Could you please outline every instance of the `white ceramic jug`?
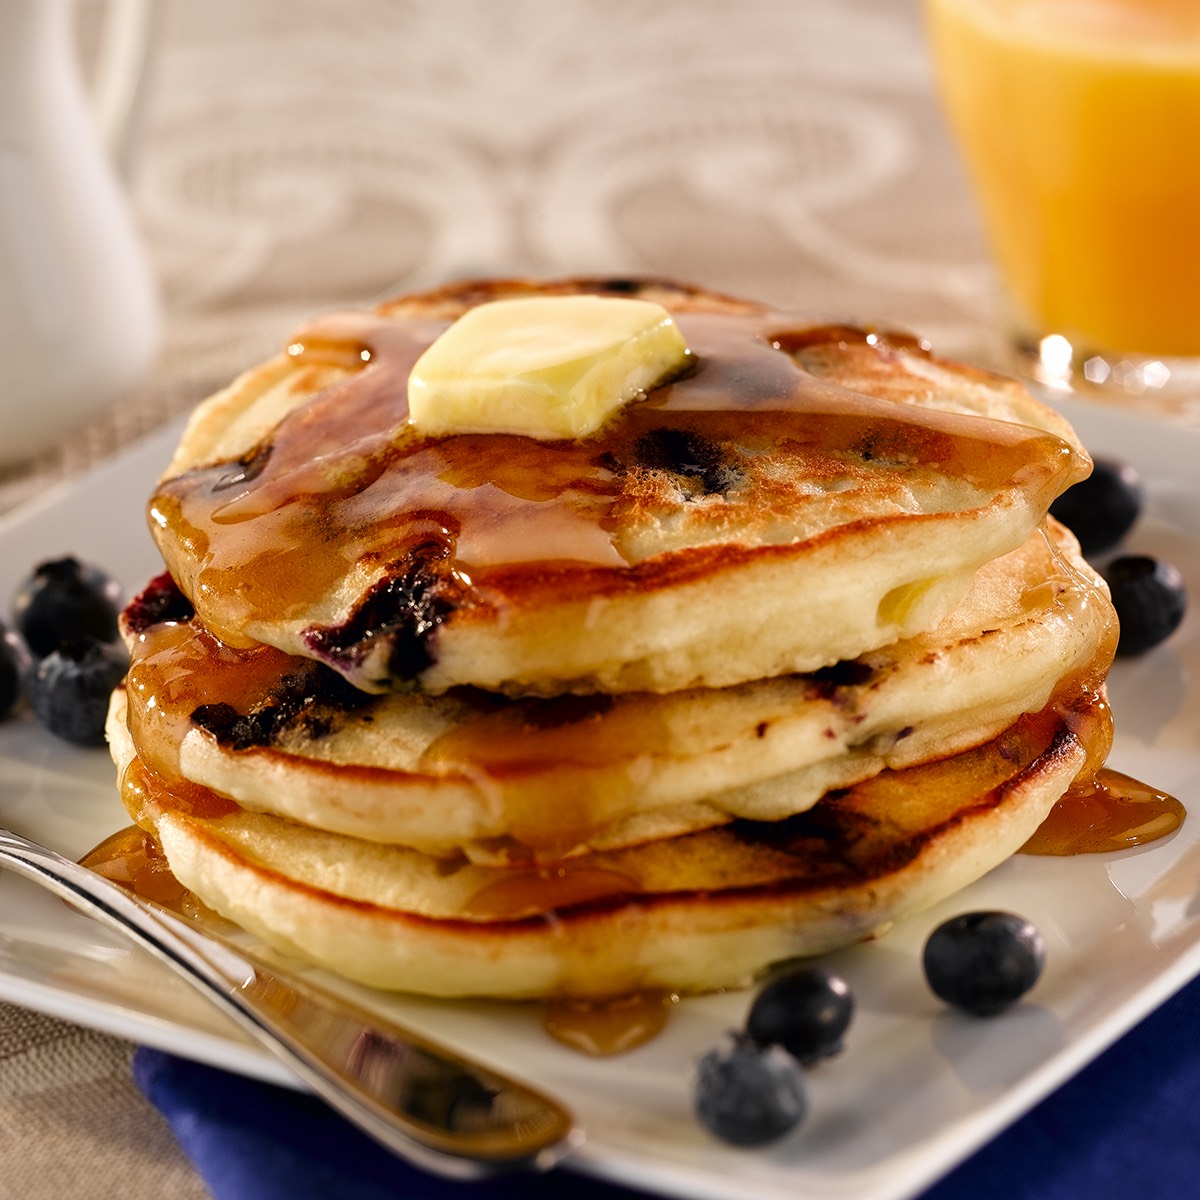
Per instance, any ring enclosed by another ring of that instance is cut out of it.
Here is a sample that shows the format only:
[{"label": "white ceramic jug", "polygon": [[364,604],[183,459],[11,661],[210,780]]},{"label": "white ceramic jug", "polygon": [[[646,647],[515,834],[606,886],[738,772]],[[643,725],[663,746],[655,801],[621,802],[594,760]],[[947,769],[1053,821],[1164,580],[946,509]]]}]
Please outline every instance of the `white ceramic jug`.
[{"label": "white ceramic jug", "polygon": [[113,161],[143,61],[150,0],[114,1],[107,11],[103,58],[97,80],[109,120],[108,145],[85,90],[76,57],[73,0],[0,0],[0,467],[26,459],[50,447],[140,383],[153,362],[159,343],[160,323],[157,293],[147,256],[131,219]]}]

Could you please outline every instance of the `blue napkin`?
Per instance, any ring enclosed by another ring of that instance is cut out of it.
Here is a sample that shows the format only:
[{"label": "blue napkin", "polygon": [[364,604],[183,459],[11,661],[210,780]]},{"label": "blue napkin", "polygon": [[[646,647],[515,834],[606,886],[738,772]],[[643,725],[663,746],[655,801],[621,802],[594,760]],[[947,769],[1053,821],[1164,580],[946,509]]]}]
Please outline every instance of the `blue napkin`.
[{"label": "blue napkin", "polygon": [[572,1200],[644,1200],[641,1193],[600,1183],[574,1173],[519,1174],[488,1180],[483,1191],[478,1183],[443,1180],[407,1165],[309,1094],[250,1080],[149,1048],[139,1046],[133,1058],[133,1077],[147,1098],[165,1115],[181,1147],[192,1161],[215,1200],[478,1200],[485,1194],[489,1200],[553,1200],[570,1194]]},{"label": "blue napkin", "polygon": [[[930,1189],[922,1200],[1170,1200],[1200,1192],[1200,987],[1200,980],[1181,991],[1098,1059],[978,1153]],[[485,1194],[491,1200],[634,1200],[642,1194],[562,1171],[488,1181],[486,1187],[437,1179],[405,1165],[309,1095],[245,1079],[144,1047],[134,1057],[134,1077],[146,1096],[162,1112],[216,1200],[448,1200],[465,1200]]]}]

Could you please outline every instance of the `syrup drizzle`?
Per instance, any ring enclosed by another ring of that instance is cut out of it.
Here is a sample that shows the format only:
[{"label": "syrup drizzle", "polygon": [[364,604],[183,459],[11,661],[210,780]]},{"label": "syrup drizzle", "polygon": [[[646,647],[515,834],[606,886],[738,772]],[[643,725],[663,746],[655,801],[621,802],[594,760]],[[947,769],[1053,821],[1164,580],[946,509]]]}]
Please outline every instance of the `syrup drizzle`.
[{"label": "syrup drizzle", "polygon": [[542,915],[573,906],[626,896],[642,891],[640,882],[627,872],[590,865],[575,865],[568,860],[562,864],[533,868],[519,868],[500,871],[497,878],[479,888],[465,903],[464,912],[469,918],[513,920],[532,915]]},{"label": "syrup drizzle", "polygon": [[625,408],[600,438],[550,442],[498,434],[424,438],[407,421],[407,379],[414,362],[448,323],[414,319],[401,322],[359,313],[326,318],[300,333],[289,350],[300,369],[351,371],[291,411],[245,461],[198,468],[162,483],[150,504],[151,527],[173,569],[195,572],[184,584],[214,631],[233,644],[245,644],[245,626],[256,619],[290,619],[305,613],[313,595],[327,594],[355,563],[400,564],[416,546],[441,545],[462,602],[485,604],[536,588],[552,566],[557,592],[600,571],[636,580],[640,565],[628,560],[612,536],[614,513],[623,496],[622,472],[613,465],[638,463],[638,446],[665,428],[720,444],[768,448],[826,461],[833,455],[883,471],[929,467],[992,491],[1019,476],[1038,479],[1046,503],[1085,470],[1079,455],[1053,435],[1016,425],[903,404],[832,383],[820,374],[842,355],[895,356],[897,347],[924,353],[918,343],[838,328],[789,329],[778,316],[693,313],[677,317],[697,363],[692,373]]},{"label": "syrup drizzle", "polygon": [[573,1050],[591,1057],[610,1057],[626,1053],[652,1040],[664,1029],[679,998],[675,993],[651,989],[610,999],[594,1000],[567,998],[546,1002],[543,1015],[543,1028],[550,1037]]},{"label": "syrup drizzle", "polygon": [[142,632],[135,640],[125,685],[132,729],[138,730],[138,749],[147,766],[157,775],[173,784],[184,782],[179,757],[184,738],[193,727],[191,717],[197,708],[211,704],[227,704],[244,714],[266,698],[290,670],[302,667],[302,662],[264,644],[242,649],[226,646],[198,624],[182,621],[159,623]]},{"label": "syrup drizzle", "polygon": [[121,830],[107,838],[80,859],[80,864],[140,897],[179,913],[190,894],[171,871],[156,839],[140,827],[133,825]]},{"label": "syrup drizzle", "polygon": [[1174,797],[1125,774],[1104,767],[1090,778],[1074,785],[1057,803],[1043,824],[1022,848],[1021,853],[1044,856],[1059,856],[1109,852],[1144,845],[1167,836],[1180,827],[1186,815],[1184,805]]},{"label": "syrup drizzle", "polygon": [[135,824],[108,837],[81,858],[79,863],[143,899],[168,910],[208,930],[219,933],[232,931],[235,927],[207,905],[193,892],[182,884],[172,872],[157,840],[153,835]]},{"label": "syrup drizzle", "polygon": [[[1018,852],[1037,856],[1072,856],[1077,854],[1109,852],[1148,844],[1172,834],[1185,820],[1186,810],[1177,798],[1105,765],[1113,740],[1113,720],[1104,689],[1106,676],[1114,657],[1119,630],[1115,620],[1110,620],[1103,642],[1090,668],[1075,685],[1076,694],[1091,696],[1087,704],[1072,703],[1063,696],[1063,683],[1058,688],[1057,706],[1088,753],[1081,771],[1038,829]],[[1091,602],[1090,580],[1054,551],[1057,566],[1081,585],[1076,594]]]}]

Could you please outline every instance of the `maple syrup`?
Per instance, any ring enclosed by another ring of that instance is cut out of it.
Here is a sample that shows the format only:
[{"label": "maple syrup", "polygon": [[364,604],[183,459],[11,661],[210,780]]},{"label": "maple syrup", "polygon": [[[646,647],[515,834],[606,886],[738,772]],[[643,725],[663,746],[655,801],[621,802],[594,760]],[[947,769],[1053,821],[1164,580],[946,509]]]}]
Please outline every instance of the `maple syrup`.
[{"label": "maple syrup", "polygon": [[175,811],[200,819],[216,819],[239,812],[239,806],[232,800],[206,787],[183,780],[169,781],[157,773],[143,761],[134,758],[122,771],[118,786],[120,797],[127,811],[138,825],[145,826],[151,825],[158,814],[165,811]]},{"label": "maple syrup", "polygon": [[1018,478],[1038,479],[1045,504],[1085,471],[1083,459],[1059,438],[1035,429],[878,398],[822,379],[825,355],[924,352],[919,345],[835,328],[789,329],[778,314],[693,312],[676,317],[697,362],[694,371],[624,409],[599,438],[546,442],[503,433],[425,438],[408,423],[407,380],[418,357],[449,322],[350,314],[325,317],[297,336],[288,351],[299,366],[350,371],[290,412],[246,461],[201,467],[162,482],[150,504],[151,527],[169,561],[194,573],[184,590],[202,599],[206,623],[231,645],[246,645],[254,621],[304,618],[314,596],[328,594],[356,562],[403,564],[416,547],[435,547],[437,585],[448,607],[498,605],[550,586],[556,596],[585,595],[673,569],[668,562],[631,563],[611,536],[615,507],[623,498],[623,467],[637,464],[648,445],[661,454],[663,429],[680,435],[680,444],[721,443],[776,449],[819,462],[836,455],[907,473],[926,466],[992,490]]},{"label": "maple syrup", "polygon": [[123,767],[118,784],[119,795],[134,824],[109,836],[79,859],[79,863],[139,897],[219,932],[233,925],[210,908],[175,876],[152,828],[155,818],[164,811],[178,812],[200,819],[215,819],[239,811],[236,803],[202,786],[182,780],[169,782],[136,758]]},{"label": "maple syrup", "polygon": [[82,865],[140,897],[177,912],[183,908],[189,893],[172,873],[154,836],[135,825],[113,834],[91,850],[79,860]]},{"label": "maple syrup", "polygon": [[[1106,852],[1143,845],[1169,835],[1181,825],[1186,815],[1183,804],[1168,794],[1105,765],[1113,740],[1113,717],[1104,688],[1116,649],[1120,629],[1114,617],[1109,618],[1099,649],[1087,667],[1059,682],[1051,703],[1088,755],[1076,778],[1020,852],[1032,855],[1057,856]],[[1062,573],[1077,584],[1061,599],[1073,618],[1079,605],[1101,602],[1090,580],[1059,554],[1042,532]]]},{"label": "maple syrup", "polygon": [[1186,815],[1184,807],[1176,798],[1127,775],[1103,767],[1095,775],[1072,787],[1058,802],[1038,830],[1022,848],[1022,854],[1056,856],[1109,852],[1146,844],[1167,836],[1180,827]]},{"label": "maple syrup", "polygon": [[140,898],[215,932],[227,932],[235,927],[205,904],[173,874],[154,835],[134,824],[113,834],[80,858],[79,863]]},{"label": "maple syrup", "polygon": [[497,870],[495,879],[482,886],[466,902],[462,910],[467,917],[514,921],[526,916],[552,914],[557,910],[636,894],[642,890],[639,881],[627,872],[569,861],[551,866]]},{"label": "maple syrup", "polygon": [[155,623],[135,638],[126,685],[131,727],[138,730],[138,751],[150,769],[167,781],[182,781],[179,753],[186,734],[192,729],[192,713],[206,704],[227,704],[244,713],[268,696],[290,669],[302,664],[282,652],[263,645],[238,650],[221,642],[201,626],[188,621]]},{"label": "maple syrup", "polygon": [[559,697],[552,700],[528,698],[491,702],[481,693],[471,693],[471,703],[450,728],[431,741],[421,754],[418,768],[431,774],[464,776],[503,805],[509,834],[517,844],[535,851],[541,859],[559,857],[585,843],[624,810],[620,799],[640,786],[651,757],[668,753],[674,737],[665,714],[653,697],[623,696],[619,705],[604,696]]},{"label": "maple syrup", "polygon": [[237,804],[206,788],[181,780],[168,782],[136,758],[123,768],[118,785],[120,799],[135,823],[104,840],[79,860],[82,865],[146,900],[189,919],[217,929],[230,926],[175,877],[155,835],[150,830],[157,815],[164,811],[176,811],[202,819],[214,819],[237,811]]},{"label": "maple syrup", "polygon": [[[1060,682],[1051,703],[1087,752],[1087,758],[1076,778],[1020,852],[1040,856],[1071,856],[1079,854],[1108,852],[1144,845],[1167,836],[1180,827],[1187,813],[1182,803],[1173,796],[1105,765],[1113,740],[1113,715],[1105,693],[1106,676],[1113,660],[1120,630],[1114,617],[1108,623],[1103,641],[1091,663],[1084,671]],[[1079,576],[1060,555],[1055,555],[1060,567],[1081,579],[1082,586],[1076,593],[1075,603],[1095,603],[1087,578]]]},{"label": "maple syrup", "polygon": [[609,999],[589,1000],[570,998],[548,1001],[544,1007],[542,1027],[551,1038],[575,1051],[591,1057],[610,1057],[625,1053],[652,1040],[662,1032],[679,997],[673,993],[659,990],[649,990]]}]

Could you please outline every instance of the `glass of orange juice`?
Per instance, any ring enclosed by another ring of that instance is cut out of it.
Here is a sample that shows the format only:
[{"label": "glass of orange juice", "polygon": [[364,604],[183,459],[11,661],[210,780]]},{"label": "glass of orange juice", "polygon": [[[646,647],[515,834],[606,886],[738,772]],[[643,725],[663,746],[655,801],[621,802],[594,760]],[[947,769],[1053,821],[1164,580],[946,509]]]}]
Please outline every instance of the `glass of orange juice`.
[{"label": "glass of orange juice", "polygon": [[924,0],[929,37],[945,111],[961,148],[1008,298],[1016,348],[1037,380],[1055,386],[1190,399],[1200,407],[1200,0]]}]

